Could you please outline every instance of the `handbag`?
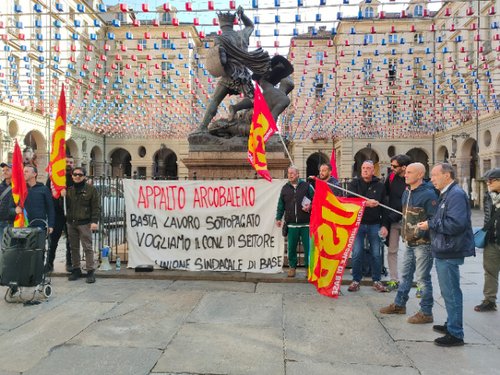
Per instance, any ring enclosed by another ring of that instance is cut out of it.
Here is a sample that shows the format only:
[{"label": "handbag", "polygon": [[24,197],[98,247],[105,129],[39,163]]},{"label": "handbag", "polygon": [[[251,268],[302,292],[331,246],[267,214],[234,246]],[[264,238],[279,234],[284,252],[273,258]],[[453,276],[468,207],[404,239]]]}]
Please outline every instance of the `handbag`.
[{"label": "handbag", "polygon": [[484,248],[486,243],[486,239],[488,232],[485,230],[481,228],[478,228],[474,233],[474,239],[475,247],[478,248]]}]

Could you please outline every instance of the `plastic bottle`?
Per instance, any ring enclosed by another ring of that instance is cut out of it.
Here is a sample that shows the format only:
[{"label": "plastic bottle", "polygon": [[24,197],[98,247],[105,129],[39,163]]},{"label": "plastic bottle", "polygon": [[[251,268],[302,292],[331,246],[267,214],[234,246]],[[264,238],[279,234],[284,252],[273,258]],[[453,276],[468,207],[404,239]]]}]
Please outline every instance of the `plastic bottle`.
[{"label": "plastic bottle", "polygon": [[121,267],[121,261],[120,257],[117,257],[116,260],[116,271],[120,271]]}]

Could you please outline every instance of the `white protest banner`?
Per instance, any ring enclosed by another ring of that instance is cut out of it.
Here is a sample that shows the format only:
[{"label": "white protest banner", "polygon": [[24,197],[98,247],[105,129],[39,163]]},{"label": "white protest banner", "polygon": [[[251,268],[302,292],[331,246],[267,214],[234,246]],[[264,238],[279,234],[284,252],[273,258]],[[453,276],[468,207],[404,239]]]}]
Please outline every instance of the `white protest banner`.
[{"label": "white protest banner", "polygon": [[270,182],[263,180],[189,181],[124,180],[124,188],[127,217],[127,238],[129,250],[128,268],[140,265],[153,265],[157,268],[198,271],[232,271],[274,273],[281,272],[283,264],[283,239],[280,228],[275,226],[275,215],[279,194],[284,181],[278,180]]}]

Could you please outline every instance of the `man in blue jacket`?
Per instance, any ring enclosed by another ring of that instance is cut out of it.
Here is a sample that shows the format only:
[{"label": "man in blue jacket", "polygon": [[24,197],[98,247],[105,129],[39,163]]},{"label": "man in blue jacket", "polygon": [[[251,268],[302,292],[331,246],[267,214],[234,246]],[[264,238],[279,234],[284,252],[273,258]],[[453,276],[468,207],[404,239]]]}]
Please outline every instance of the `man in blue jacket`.
[{"label": "man in blue jacket", "polygon": [[[313,197],[313,192],[309,183],[299,179],[299,172],[297,168],[293,166],[288,168],[288,181],[282,188],[278,202],[276,217],[276,224],[279,228],[286,224],[287,229],[289,272],[288,270],[288,277],[295,277],[297,264],[297,247],[300,237],[304,250],[304,263],[307,275],[309,248],[309,226],[310,220],[311,204]],[[285,223],[282,220],[284,215]]]},{"label": "man in blue jacket", "polygon": [[434,340],[436,345],[448,347],[464,345],[463,318],[463,297],[460,285],[460,277],[459,266],[464,264],[464,257],[475,255],[475,250],[471,220],[471,211],[468,197],[455,181],[455,171],[449,163],[439,163],[431,170],[431,182],[440,192],[437,213],[429,220],[418,223],[418,228],[424,230],[430,229],[432,253],[435,259],[435,264],[442,296],[444,300],[447,313],[447,322],[443,325],[434,325],[432,329],[445,335]]},{"label": "man in blue jacket", "polygon": [[402,236],[406,246],[403,261],[402,280],[393,303],[379,310],[384,314],[406,314],[406,304],[409,298],[409,293],[412,286],[414,273],[416,273],[417,282],[422,288],[422,294],[420,302],[420,310],[414,315],[408,318],[408,323],[417,324],[432,323],[433,294],[431,278],[431,271],[433,264],[429,232],[417,229],[417,223],[430,219],[436,211],[438,198],[433,188],[424,182],[425,166],[421,163],[412,163],[406,167],[405,181],[410,187],[404,191],[402,198]]}]

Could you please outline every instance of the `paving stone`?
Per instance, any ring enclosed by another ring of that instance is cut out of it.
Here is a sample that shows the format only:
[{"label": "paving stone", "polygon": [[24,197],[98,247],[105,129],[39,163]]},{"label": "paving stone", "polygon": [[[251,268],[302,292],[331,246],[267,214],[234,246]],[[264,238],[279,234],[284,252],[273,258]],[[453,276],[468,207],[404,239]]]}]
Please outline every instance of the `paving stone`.
[{"label": "paving stone", "polygon": [[210,291],[227,291],[244,292],[253,293],[255,289],[255,284],[246,282],[226,281],[214,281],[192,280],[191,281],[185,280],[178,280],[171,285],[169,289],[172,290],[187,290]]},{"label": "paving stone", "polygon": [[116,307],[122,315],[115,315],[115,311],[111,311],[102,319],[92,324],[69,342],[77,345],[113,347],[111,346],[146,348],[165,348],[177,332],[201,297],[201,292],[177,291],[164,295],[157,295],[153,302],[148,298],[142,304],[137,300],[132,304],[125,302]]},{"label": "paving stone", "polygon": [[[84,329],[90,324],[100,315],[113,307],[113,303],[86,302],[86,303],[74,301],[70,304],[63,305],[42,314],[33,319],[1,336],[0,345],[0,369],[11,371],[26,371],[36,365],[42,358],[46,356],[53,347],[63,344]],[[7,358],[9,360],[1,360]]]},{"label": "paving stone", "polygon": [[338,374],[347,375],[419,375],[419,372],[416,368],[404,366],[395,366],[366,365],[354,363],[335,362],[331,363],[293,362],[287,362],[286,367],[286,375],[301,375],[305,374],[310,375]]},{"label": "paving stone", "polygon": [[99,346],[93,347],[85,347],[70,345],[65,345],[55,348],[47,357],[43,359],[34,367],[23,374],[30,375],[80,375],[84,374],[99,375],[108,375],[112,374],[127,375],[147,375],[161,354],[160,350],[140,348],[114,347]]},{"label": "paving stone", "polygon": [[243,374],[268,375],[279,375],[284,374],[283,341],[283,333],[281,328],[260,327],[225,324],[185,324],[160,358],[151,374],[162,373],[215,374],[225,374],[238,375]]},{"label": "paving stone", "polygon": [[261,327],[282,327],[282,299],[281,295],[271,294],[263,294],[227,292],[214,292],[205,294],[199,304],[189,317],[187,322],[218,324],[232,324]]}]

